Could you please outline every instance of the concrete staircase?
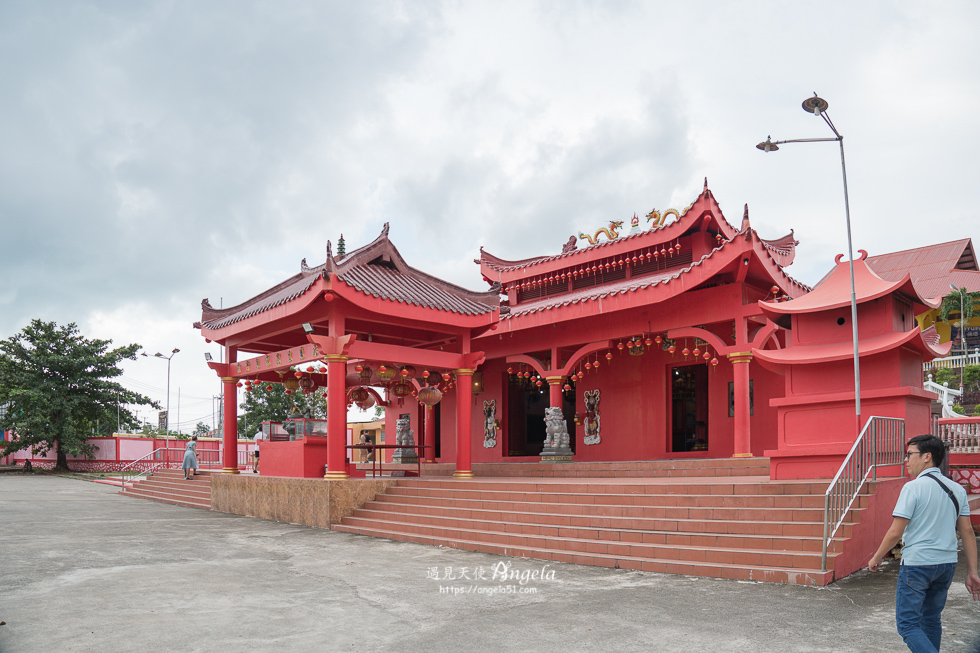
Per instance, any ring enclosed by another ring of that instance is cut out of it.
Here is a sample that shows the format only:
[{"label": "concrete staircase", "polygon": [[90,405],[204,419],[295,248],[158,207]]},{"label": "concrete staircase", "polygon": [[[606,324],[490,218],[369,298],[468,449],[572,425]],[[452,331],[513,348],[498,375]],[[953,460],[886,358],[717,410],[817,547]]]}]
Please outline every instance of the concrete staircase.
[{"label": "concrete staircase", "polygon": [[[833,580],[833,562],[868,504],[868,494],[860,496],[828,552],[828,572],[820,572],[823,523],[823,497],[828,481],[769,481],[767,461],[699,461],[646,462],[645,477],[480,478],[464,481],[436,478],[404,479],[333,528],[350,533],[520,557],[666,573],[799,584],[824,585]],[[576,466],[555,466],[577,474]]]},{"label": "concrete staircase", "polygon": [[185,480],[182,470],[162,469],[155,472],[144,480],[123,488],[118,494],[124,496],[145,499],[166,503],[211,510],[211,501],[210,475],[219,472],[199,471],[199,475],[190,480]]}]

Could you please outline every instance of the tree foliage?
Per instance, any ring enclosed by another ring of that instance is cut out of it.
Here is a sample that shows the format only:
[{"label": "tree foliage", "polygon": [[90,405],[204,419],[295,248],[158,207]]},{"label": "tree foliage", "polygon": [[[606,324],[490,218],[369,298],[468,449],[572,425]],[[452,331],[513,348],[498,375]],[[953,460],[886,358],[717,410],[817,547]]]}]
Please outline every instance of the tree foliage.
[{"label": "tree foliage", "polygon": [[[952,292],[943,297],[942,303],[940,307],[939,318],[943,323],[950,324],[953,320],[949,319],[954,315],[958,316],[956,321],[964,325],[970,321],[974,316],[974,307],[976,303],[980,302],[980,292],[968,292],[964,287],[960,291]],[[962,301],[962,315],[961,312],[961,299]]]},{"label": "tree foliage", "polygon": [[127,427],[139,426],[135,417],[124,405],[160,406],[149,398],[126,389],[111,379],[123,374],[118,364],[124,359],[134,360],[140,346],[136,344],[110,349],[111,341],[84,339],[75,323],[63,326],[35,319],[18,334],[0,342],[0,402],[8,408],[0,419],[0,428],[14,430],[17,438],[0,446],[0,456],[29,448],[43,455],[53,448],[57,454],[57,468],[67,469],[67,455],[92,455],[94,448],[85,441],[97,424],[116,423],[118,406],[119,422]]},{"label": "tree foliage", "polygon": [[250,392],[245,392],[245,401],[239,406],[245,413],[238,418],[238,437],[251,438],[258,431],[262,421],[283,422],[293,413],[293,405],[302,414],[308,407],[313,418],[318,419],[326,419],[327,411],[327,402],[318,391],[306,396],[300,393],[285,394],[285,388],[281,383],[268,384],[273,390],[268,391],[265,384]]}]

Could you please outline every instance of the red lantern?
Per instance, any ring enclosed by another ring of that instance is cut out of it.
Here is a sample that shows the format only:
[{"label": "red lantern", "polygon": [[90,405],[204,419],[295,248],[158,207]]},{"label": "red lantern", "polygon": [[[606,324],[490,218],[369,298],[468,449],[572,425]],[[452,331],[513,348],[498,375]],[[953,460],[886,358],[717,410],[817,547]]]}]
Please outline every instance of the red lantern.
[{"label": "red lantern", "polygon": [[513,373],[513,368],[509,367],[508,369],[507,367],[507,373],[510,375],[514,374]]},{"label": "red lantern", "polygon": [[357,373],[361,373],[364,369],[362,365],[358,365],[354,368]]},{"label": "red lantern", "polygon": [[611,361],[613,357],[612,353],[610,352],[608,352],[605,357],[606,357],[607,360]]},{"label": "red lantern", "polygon": [[401,382],[392,386],[392,392],[396,397],[401,398],[408,396],[412,391],[412,386],[405,382]]},{"label": "red lantern", "polygon": [[600,365],[600,361],[598,360],[596,360],[593,365],[594,368],[598,368]]},{"label": "red lantern", "polygon": [[674,254],[674,250],[673,246],[671,246],[668,251],[671,256]]},{"label": "red lantern", "polygon": [[292,391],[288,389],[283,392],[287,395],[291,395],[292,393]]},{"label": "red lantern", "polygon": [[691,353],[689,349],[686,346],[682,351],[681,353],[686,357]]},{"label": "red lantern", "polygon": [[680,254],[681,248],[679,242],[674,246],[675,252],[676,253]]},{"label": "red lantern", "polygon": [[719,362],[718,358],[717,357],[713,357],[710,362],[712,366],[717,366]]},{"label": "red lantern", "polygon": [[646,255],[647,262],[649,262],[652,260],[653,256],[649,251]]},{"label": "red lantern", "polygon": [[706,361],[710,359],[711,357],[711,355],[709,351],[705,351],[703,354],[703,357]]},{"label": "red lantern", "polygon": [[566,391],[566,392],[571,390],[571,388],[570,384],[567,383],[563,385],[563,390]]},{"label": "red lantern", "polygon": [[535,384],[536,386],[541,387],[543,383],[542,382],[540,379],[535,382]]},{"label": "red lantern", "polygon": [[638,256],[634,255],[632,258],[632,262],[635,266],[638,262]]},{"label": "red lantern", "polygon": [[311,365],[307,367],[307,371],[313,373],[315,370],[314,366]]},{"label": "red lantern", "polygon": [[244,385],[240,382],[236,384],[236,387],[240,388]]},{"label": "red lantern", "polygon": [[780,292],[780,288],[776,285],[775,285],[771,287],[771,293],[776,294],[777,294]]},{"label": "red lantern", "polygon": [[581,380],[583,377],[584,379],[584,372],[580,370],[576,375],[579,380]]},{"label": "red lantern", "polygon": [[662,248],[660,252],[661,256],[665,256],[667,255],[667,251],[665,247],[662,246]]},{"label": "red lantern", "polygon": [[273,386],[271,385],[267,385],[266,388],[267,392],[271,392],[273,390]]},{"label": "red lantern", "polygon": [[585,365],[585,369],[588,370],[590,370],[592,366],[591,362],[587,362]]},{"label": "red lantern", "polygon": [[695,357],[699,356],[701,353],[700,349],[696,346],[692,353]]},{"label": "red lantern", "polygon": [[299,371],[294,372],[294,376],[296,379],[300,379],[303,377],[303,373]]},{"label": "red lantern", "polygon": [[657,335],[654,339],[655,343],[659,344],[662,343],[663,340],[661,336],[659,335]]},{"label": "red lantern", "polygon": [[620,341],[617,346],[618,349],[621,350],[624,348],[624,344]]},{"label": "red lantern", "polygon": [[676,347],[673,344],[668,347],[668,352],[672,354],[676,351]]},{"label": "red lantern", "polygon": [[649,337],[648,336],[645,340],[645,345],[648,347],[652,346],[654,343],[654,341]]}]

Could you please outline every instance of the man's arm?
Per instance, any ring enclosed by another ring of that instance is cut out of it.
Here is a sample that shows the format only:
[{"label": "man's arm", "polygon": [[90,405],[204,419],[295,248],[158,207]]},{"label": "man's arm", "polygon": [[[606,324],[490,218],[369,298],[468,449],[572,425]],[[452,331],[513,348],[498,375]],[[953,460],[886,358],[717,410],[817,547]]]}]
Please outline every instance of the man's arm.
[{"label": "man's arm", "polygon": [[[909,519],[898,517],[894,517],[893,522],[886,533],[877,551],[870,560],[868,566],[869,571],[875,572],[879,570],[883,557],[895,547],[900,540],[909,521]],[[974,554],[974,561],[976,559]]]},{"label": "man's arm", "polygon": [[970,517],[961,515],[957,521],[957,527],[963,543],[964,554],[967,564],[966,587],[975,600],[980,600],[980,577],[978,577],[978,565],[976,538],[971,524]]}]

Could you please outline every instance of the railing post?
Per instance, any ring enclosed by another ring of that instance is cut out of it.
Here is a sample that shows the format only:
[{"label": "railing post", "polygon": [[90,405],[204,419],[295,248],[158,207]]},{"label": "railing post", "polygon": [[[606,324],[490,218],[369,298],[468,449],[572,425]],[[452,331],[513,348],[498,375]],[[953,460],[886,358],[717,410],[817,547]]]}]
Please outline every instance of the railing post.
[{"label": "railing post", "polygon": [[830,494],[829,492],[825,494],[824,511],[824,520],[823,539],[821,565],[821,572],[827,572],[827,556],[829,541],[828,543]]}]

